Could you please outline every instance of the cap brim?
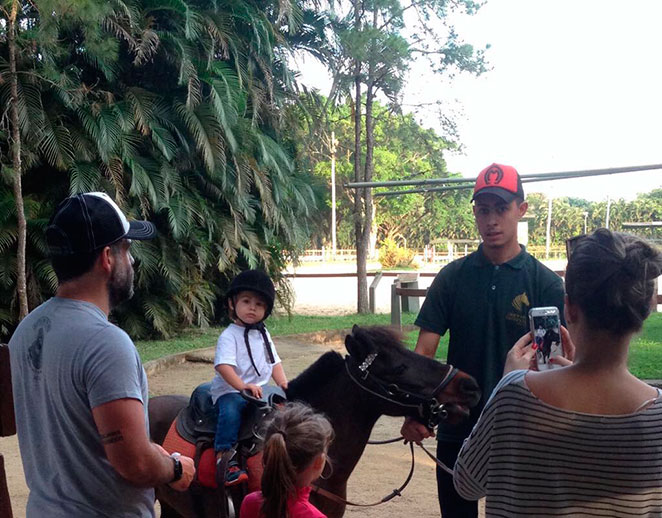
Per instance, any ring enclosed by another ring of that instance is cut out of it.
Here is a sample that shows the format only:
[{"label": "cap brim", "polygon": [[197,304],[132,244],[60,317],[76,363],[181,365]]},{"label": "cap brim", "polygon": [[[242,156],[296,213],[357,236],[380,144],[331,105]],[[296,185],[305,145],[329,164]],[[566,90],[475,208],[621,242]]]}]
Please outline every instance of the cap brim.
[{"label": "cap brim", "polygon": [[496,196],[508,203],[512,202],[513,200],[517,198],[517,194],[511,192],[499,187],[485,187],[473,195],[471,201],[475,201],[479,196],[486,194],[491,194]]},{"label": "cap brim", "polygon": [[125,239],[140,240],[147,240],[152,239],[156,237],[157,233],[156,227],[150,222],[146,221],[139,221],[133,220],[129,221],[130,229],[124,237]]}]

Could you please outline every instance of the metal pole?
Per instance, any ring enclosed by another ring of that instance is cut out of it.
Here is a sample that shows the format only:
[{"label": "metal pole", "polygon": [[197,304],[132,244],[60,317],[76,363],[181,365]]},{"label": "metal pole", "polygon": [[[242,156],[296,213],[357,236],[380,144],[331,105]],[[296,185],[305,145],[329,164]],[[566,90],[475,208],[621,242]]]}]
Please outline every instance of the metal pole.
[{"label": "metal pole", "polygon": [[334,130],[331,133],[331,199],[332,206],[331,208],[332,220],[331,224],[332,242],[332,257],[335,261],[336,255],[336,193],[335,170],[335,163],[336,143]]},{"label": "metal pole", "polygon": [[546,229],[546,259],[549,259],[551,231],[552,205],[552,199],[551,194],[548,199],[548,213]]},{"label": "metal pole", "polygon": [[[632,172],[658,169],[662,169],[662,164],[651,164],[653,165],[631,166],[625,167],[588,170],[567,171],[561,172],[541,173],[521,174],[520,176],[523,181],[529,179],[539,181],[544,181],[549,179],[573,177],[582,177]],[[413,180],[405,180],[374,182],[351,182],[344,185],[348,188],[365,188],[403,186],[428,185],[454,183],[475,183],[476,178],[467,178],[450,177],[446,178]]]},{"label": "metal pole", "polygon": [[[441,192],[445,191],[467,189],[475,187],[473,182],[468,183],[464,183],[460,185],[447,185],[439,187],[419,187],[415,189],[391,191],[374,192],[373,197],[400,195],[415,193]],[[581,174],[569,172],[567,173],[552,173],[555,175],[552,179],[548,176],[544,177],[540,175],[521,175],[522,183],[537,182],[554,180],[578,178],[600,175],[611,174],[615,174],[614,170],[609,172],[590,172],[590,174]],[[354,184],[347,184],[346,187],[350,187]],[[622,174],[625,171],[617,171]],[[438,181],[434,183],[442,183]],[[631,172],[637,172],[634,170]]]},{"label": "metal pole", "polygon": [[584,220],[584,234],[587,234],[587,222],[588,212],[586,211],[583,212]]},{"label": "metal pole", "polygon": [[[373,196],[377,197],[382,196],[400,195],[404,194],[419,193],[436,192],[474,188],[474,182],[463,180],[463,183],[456,185],[447,185],[439,187],[419,187],[415,189],[392,191],[373,192]],[[568,173],[560,175],[553,177],[554,180],[564,179],[579,178],[583,175]],[[553,180],[549,178],[538,178],[526,177],[522,179],[522,183],[546,181]],[[346,187],[352,187],[353,184],[346,184]]]}]

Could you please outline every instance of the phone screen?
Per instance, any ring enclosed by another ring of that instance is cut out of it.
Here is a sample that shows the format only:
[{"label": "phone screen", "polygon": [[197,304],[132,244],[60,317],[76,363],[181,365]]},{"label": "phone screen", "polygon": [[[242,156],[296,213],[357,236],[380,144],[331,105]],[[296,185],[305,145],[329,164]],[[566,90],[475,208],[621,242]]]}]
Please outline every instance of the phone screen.
[{"label": "phone screen", "polygon": [[556,365],[549,363],[549,359],[563,354],[560,333],[560,318],[557,308],[537,311],[535,308],[531,310],[531,325],[534,338],[534,347],[536,351],[536,359],[539,370],[545,370],[557,367]]}]

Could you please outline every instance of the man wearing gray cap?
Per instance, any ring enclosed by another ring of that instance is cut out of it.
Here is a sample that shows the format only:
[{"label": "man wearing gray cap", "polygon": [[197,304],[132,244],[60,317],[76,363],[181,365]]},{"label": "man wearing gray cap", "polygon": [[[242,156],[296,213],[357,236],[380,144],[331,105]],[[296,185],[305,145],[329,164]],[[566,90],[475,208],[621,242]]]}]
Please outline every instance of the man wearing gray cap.
[{"label": "man wearing gray cap", "polygon": [[49,253],[59,283],[56,295],[30,313],[19,325],[9,342],[14,402],[19,443],[27,483],[30,490],[27,507],[27,517],[67,518],[97,516],[104,517],[154,517],[154,486],[169,483],[175,490],[186,490],[195,473],[193,459],[169,455],[161,447],[149,441],[147,409],[148,392],[146,375],[134,344],[125,332],[108,321],[110,310],[133,295],[133,259],[129,251],[131,240],[152,239],[156,234],[155,226],[145,221],[129,221],[115,203],[104,193],[86,193],[67,198],[57,208],[46,231]]}]

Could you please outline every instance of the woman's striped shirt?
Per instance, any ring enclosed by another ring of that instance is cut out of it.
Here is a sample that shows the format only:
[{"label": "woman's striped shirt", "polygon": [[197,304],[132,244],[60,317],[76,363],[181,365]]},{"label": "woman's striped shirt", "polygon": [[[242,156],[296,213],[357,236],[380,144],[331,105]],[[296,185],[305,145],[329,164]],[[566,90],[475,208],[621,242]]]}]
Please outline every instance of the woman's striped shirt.
[{"label": "woman's striped shirt", "polygon": [[507,518],[557,516],[618,517],[662,517],[662,396],[633,414],[613,416],[594,415],[569,411],[550,406],[536,398],[529,390],[524,379],[526,371],[515,371],[504,377],[494,391],[473,431],[464,443],[455,466],[454,484],[457,490],[464,498],[473,500],[486,496],[486,516]]}]

